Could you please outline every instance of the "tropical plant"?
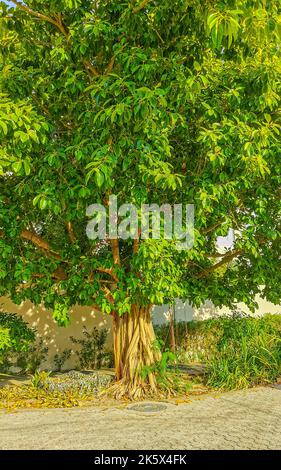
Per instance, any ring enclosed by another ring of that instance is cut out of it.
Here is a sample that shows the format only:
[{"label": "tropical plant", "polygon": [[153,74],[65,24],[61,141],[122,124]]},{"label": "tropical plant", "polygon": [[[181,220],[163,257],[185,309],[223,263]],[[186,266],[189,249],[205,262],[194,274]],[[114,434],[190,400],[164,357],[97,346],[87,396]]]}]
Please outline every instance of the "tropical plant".
[{"label": "tropical plant", "polygon": [[[91,306],[112,317],[114,325],[115,364],[117,381],[114,391],[117,397],[128,394],[131,398],[147,393],[156,393],[158,388],[154,373],[144,379],[138,371],[161,360],[159,351],[152,349],[155,338],[150,318],[151,304],[172,303],[177,296],[198,305],[210,298],[217,307],[243,301],[253,310],[256,306],[255,295],[262,291],[264,297],[276,303],[280,302],[280,138],[281,8],[279,0],[174,0],[48,0],[11,1],[14,8],[0,2],[0,94],[0,172],[0,295],[9,295],[16,304],[26,299],[53,309],[56,320],[64,326],[69,322],[69,308],[75,304]],[[155,204],[193,203],[195,208],[195,228],[193,249],[179,251],[176,240],[164,240],[162,229],[159,239],[143,239],[141,230],[134,239],[120,240],[118,234],[99,240],[90,240],[86,234],[86,208],[93,203],[108,204],[110,195],[117,195],[119,203]],[[217,246],[217,236],[224,236],[233,228],[236,235],[233,247],[221,252]]]},{"label": "tropical plant", "polygon": [[44,371],[36,371],[32,377],[31,380],[31,386],[36,389],[47,389],[48,387],[48,381],[50,374],[50,372]]},{"label": "tropical plant", "polygon": [[12,364],[14,365],[19,355],[26,354],[35,340],[35,330],[27,324],[20,315],[0,311],[0,371],[6,372]]},{"label": "tropical plant", "polygon": [[250,318],[235,319],[234,321],[227,319],[223,322],[222,329],[222,335],[217,344],[217,353],[210,358],[207,362],[208,368],[208,384],[216,388],[229,389],[234,389],[245,388],[253,385],[271,383],[281,376],[281,316],[276,319],[269,316],[260,319]]},{"label": "tropical plant", "polygon": [[26,352],[18,355],[20,356],[17,359],[17,366],[21,368],[23,372],[31,373],[31,374],[35,373],[46,359],[48,354],[49,349],[46,345],[45,342],[51,338],[45,337],[44,339],[40,338],[35,342],[31,344]]},{"label": "tropical plant", "polygon": [[110,366],[110,354],[105,351],[105,345],[107,338],[108,334],[108,330],[105,328],[99,328],[95,327],[89,332],[86,326],[83,327],[83,338],[74,338],[72,335],[70,338],[73,343],[81,347],[75,352],[78,358],[79,362],[79,368],[84,369],[100,369],[102,365],[105,366],[105,365]]},{"label": "tropical plant", "polygon": [[[263,317],[253,317],[234,311],[232,315],[203,321],[196,321],[178,324],[176,329],[177,333],[177,349],[176,354],[178,362],[183,363],[202,362],[206,367],[205,379],[211,387],[225,389],[238,389],[260,384],[273,382],[281,376],[281,316],[268,314]],[[160,341],[167,336],[168,326],[164,325],[155,329]]]}]

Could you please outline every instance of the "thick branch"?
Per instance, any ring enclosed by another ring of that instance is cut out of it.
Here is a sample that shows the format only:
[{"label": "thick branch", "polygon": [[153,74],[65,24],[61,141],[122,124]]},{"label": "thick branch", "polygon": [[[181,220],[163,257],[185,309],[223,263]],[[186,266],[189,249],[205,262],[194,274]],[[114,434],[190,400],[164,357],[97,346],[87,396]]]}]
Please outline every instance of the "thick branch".
[{"label": "thick branch", "polygon": [[88,71],[92,73],[91,74],[97,77],[101,76],[100,75],[100,74],[96,68],[90,63],[90,61],[85,59],[84,61],[83,59],[83,64]]},{"label": "thick branch", "polygon": [[113,306],[114,304],[114,299],[110,290],[106,287],[102,287],[101,291],[102,290],[104,292],[105,296]]},{"label": "thick branch", "polygon": [[[63,261],[60,255],[56,252],[52,250],[48,242],[34,232],[27,230],[23,230],[20,235],[21,238],[25,240],[31,241],[34,245],[43,250],[48,254],[62,261]],[[95,271],[110,275],[112,279],[116,282],[120,281],[119,280],[112,268],[108,268],[98,267],[99,268],[95,268]],[[4,232],[0,230],[0,237],[4,237]]]},{"label": "thick branch", "polygon": [[114,264],[120,266],[121,264],[119,248],[119,243],[118,239],[111,239],[111,244],[113,259]]},{"label": "thick branch", "polygon": [[59,16],[57,20],[35,11],[30,8],[17,0],[12,0],[12,4],[13,2],[18,8],[39,19],[50,23],[57,27],[66,38],[68,38],[68,33],[66,29],[63,25]]},{"label": "thick branch", "polygon": [[28,230],[23,230],[20,235],[20,237],[26,240],[30,241],[34,244],[39,248],[45,251],[49,254],[57,259],[61,259],[61,256],[56,252],[52,250],[48,242],[38,235]]},{"label": "thick branch", "polygon": [[72,244],[75,244],[76,242],[76,236],[71,222],[66,222],[66,226],[69,236],[70,239]]},{"label": "thick branch", "polygon": [[[38,12],[25,5],[17,0],[11,0],[20,10],[24,11],[32,16],[37,18],[40,20],[45,21],[53,25],[64,35],[66,39],[69,39],[69,33],[66,27],[63,25],[61,13],[55,14],[56,19],[55,19],[44,14]],[[84,59],[82,62],[87,71],[92,75],[98,78],[101,74],[89,60]],[[113,56],[107,66],[105,71],[105,75],[109,74],[112,70],[115,61],[115,57]],[[136,8],[136,12],[143,8],[142,4]]]},{"label": "thick branch", "polygon": [[[61,266],[58,266],[54,272],[52,274],[52,278],[56,280],[66,280],[67,278],[67,276],[63,269],[62,270]],[[34,274],[32,277],[36,279],[37,278],[44,278],[47,276],[44,274],[37,273],[39,274]]]},{"label": "thick branch", "polygon": [[[62,23],[62,20],[60,12],[56,15],[56,19],[51,18],[46,15],[40,13],[33,10],[27,6],[23,4],[17,0],[12,0],[12,1],[18,8],[39,19],[43,21],[46,21],[53,25],[57,27],[60,31],[66,38],[67,39],[69,39],[69,33]],[[100,74],[96,68],[87,60],[82,60],[83,64],[88,71],[93,75],[97,77],[101,75]]]},{"label": "thick branch", "polygon": [[206,228],[202,230],[202,234],[206,235],[207,234],[210,232],[211,232],[222,225],[223,223],[223,221],[218,221],[220,222],[217,222],[211,226]]},{"label": "thick branch", "polygon": [[199,274],[197,277],[198,278],[202,278],[206,277],[206,276],[219,268],[225,264],[229,263],[232,260],[239,255],[243,253],[243,251],[242,249],[238,249],[226,254],[222,255],[223,259],[217,263],[206,269],[200,273]]},{"label": "thick branch", "polygon": [[115,282],[119,282],[119,280],[115,273],[114,273],[112,268],[106,268],[98,267],[100,268],[95,268],[96,271],[110,275]]},{"label": "thick branch", "polygon": [[138,233],[138,238],[134,239],[133,246],[133,254],[136,254],[137,253],[139,249],[140,241],[139,239],[141,235],[141,231],[139,228]]}]

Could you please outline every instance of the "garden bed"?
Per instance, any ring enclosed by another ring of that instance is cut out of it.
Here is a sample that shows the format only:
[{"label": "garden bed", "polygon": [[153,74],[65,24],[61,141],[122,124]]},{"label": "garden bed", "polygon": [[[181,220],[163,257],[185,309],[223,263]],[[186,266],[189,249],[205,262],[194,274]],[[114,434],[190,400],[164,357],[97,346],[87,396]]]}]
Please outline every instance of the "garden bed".
[{"label": "garden bed", "polygon": [[[188,371],[195,364],[195,376],[200,363],[204,370],[204,383],[211,388],[224,390],[241,389],[259,385],[271,384],[277,381],[281,374],[281,315],[266,315],[262,317],[252,317],[236,312],[230,317],[222,317],[209,320],[177,324],[175,329],[177,346],[176,354],[179,364],[178,369],[184,369],[184,364]],[[158,338],[164,350],[166,346],[165,341],[169,336],[169,326],[165,325],[156,328]]]},{"label": "garden bed", "polygon": [[[127,406],[129,400],[114,400],[107,394],[100,393],[107,390],[110,386],[114,379],[114,372],[108,369],[107,370],[91,371],[71,371],[63,373],[59,373],[49,374],[45,372],[39,372],[33,376],[4,375],[0,375],[0,409],[11,411],[18,409],[31,408],[67,408],[83,406]],[[176,394],[168,399],[168,398],[161,397],[163,401],[170,401],[177,404],[190,401],[191,399],[208,393],[209,389],[202,384],[195,381],[190,387],[187,393],[183,394]],[[191,378],[184,373],[185,381]],[[160,399],[155,397],[156,402]]]},{"label": "garden bed", "polygon": [[44,371],[38,372],[32,376],[24,376],[0,375],[0,408],[5,409],[48,407],[52,408],[61,407],[68,407],[79,406],[86,402],[96,400],[100,392],[107,388],[114,379],[114,374],[111,370],[99,371],[73,371],[75,370],[64,373],[58,373],[50,374]]}]

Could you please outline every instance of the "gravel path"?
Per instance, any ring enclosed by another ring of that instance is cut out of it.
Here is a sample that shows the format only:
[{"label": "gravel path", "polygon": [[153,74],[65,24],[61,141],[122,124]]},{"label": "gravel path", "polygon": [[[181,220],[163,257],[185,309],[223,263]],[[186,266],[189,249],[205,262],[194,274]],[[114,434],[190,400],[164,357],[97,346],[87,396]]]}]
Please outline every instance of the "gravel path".
[{"label": "gravel path", "polygon": [[146,413],[132,410],[122,407],[111,407],[106,409],[94,407],[88,408],[41,410],[23,410],[11,413],[0,411],[0,449],[103,449],[153,450],[224,449],[281,449],[281,390],[268,387],[222,394],[216,397],[210,396],[187,403],[177,405],[168,403],[166,409],[158,412]]}]

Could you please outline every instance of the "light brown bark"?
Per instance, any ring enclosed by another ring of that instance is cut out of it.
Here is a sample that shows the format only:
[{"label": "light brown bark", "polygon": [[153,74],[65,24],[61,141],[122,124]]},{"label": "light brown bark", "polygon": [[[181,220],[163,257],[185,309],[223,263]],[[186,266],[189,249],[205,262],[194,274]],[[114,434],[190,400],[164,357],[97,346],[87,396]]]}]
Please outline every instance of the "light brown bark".
[{"label": "light brown bark", "polygon": [[[116,377],[117,381],[111,390],[116,398],[121,398],[125,396],[131,399],[137,399],[149,394],[153,394],[157,392],[157,383],[152,367],[161,357],[160,351],[155,346],[155,336],[151,320],[149,307],[141,307],[137,305],[133,305],[130,313],[124,315],[120,318],[118,315],[114,314],[114,348]],[[142,374],[146,369],[146,375]]]}]

